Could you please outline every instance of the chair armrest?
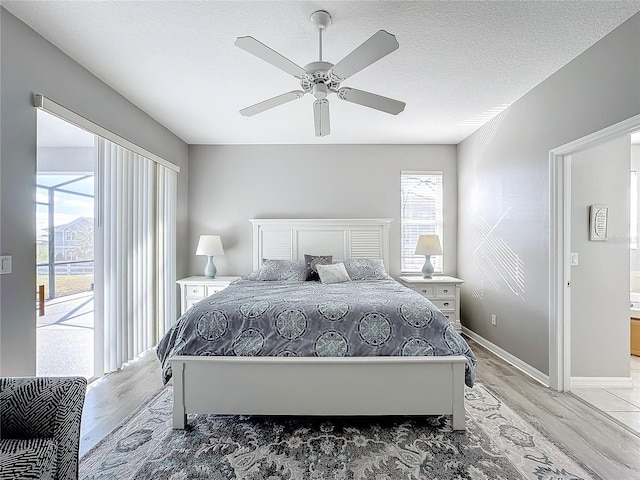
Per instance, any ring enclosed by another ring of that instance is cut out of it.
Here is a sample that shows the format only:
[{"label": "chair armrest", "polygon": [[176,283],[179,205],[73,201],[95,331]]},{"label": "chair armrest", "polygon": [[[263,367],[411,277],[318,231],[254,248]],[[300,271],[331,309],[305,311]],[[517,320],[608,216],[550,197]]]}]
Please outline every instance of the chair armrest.
[{"label": "chair armrest", "polygon": [[0,379],[0,435],[4,438],[52,438],[58,443],[57,479],[78,478],[78,459],[81,419],[86,390],[87,380],[82,377],[10,377]]}]

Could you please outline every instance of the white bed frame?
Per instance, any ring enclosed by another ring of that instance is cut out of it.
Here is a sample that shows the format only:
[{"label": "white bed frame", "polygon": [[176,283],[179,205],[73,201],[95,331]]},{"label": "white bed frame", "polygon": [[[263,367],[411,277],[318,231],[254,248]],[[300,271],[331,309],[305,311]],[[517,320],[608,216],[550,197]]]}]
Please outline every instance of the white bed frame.
[{"label": "white bed frame", "polygon": [[[171,360],[174,393],[173,428],[185,429],[188,413],[219,414],[297,415],[451,415],[453,429],[465,430],[464,383],[466,356],[418,357],[351,357],[341,358],[175,356]],[[264,258],[301,259],[306,254],[333,255],[334,259],[359,258],[382,258],[388,269],[389,262],[389,219],[253,219],[253,265],[256,270]]]}]

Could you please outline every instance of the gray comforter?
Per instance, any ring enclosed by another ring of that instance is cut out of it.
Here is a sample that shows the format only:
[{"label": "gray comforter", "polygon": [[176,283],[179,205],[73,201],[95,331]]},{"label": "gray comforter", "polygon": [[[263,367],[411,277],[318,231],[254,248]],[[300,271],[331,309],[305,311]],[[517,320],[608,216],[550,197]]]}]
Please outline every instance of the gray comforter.
[{"label": "gray comforter", "polygon": [[468,345],[439,310],[430,301],[392,279],[323,284],[316,281],[297,282],[269,281],[252,281],[245,278],[235,282],[225,289],[201,301],[186,312],[158,344],[157,354],[162,364],[163,382],[167,382],[171,376],[170,356],[179,355],[252,356],[422,356],[463,355],[467,357],[465,383],[472,387],[474,382],[476,359]]}]

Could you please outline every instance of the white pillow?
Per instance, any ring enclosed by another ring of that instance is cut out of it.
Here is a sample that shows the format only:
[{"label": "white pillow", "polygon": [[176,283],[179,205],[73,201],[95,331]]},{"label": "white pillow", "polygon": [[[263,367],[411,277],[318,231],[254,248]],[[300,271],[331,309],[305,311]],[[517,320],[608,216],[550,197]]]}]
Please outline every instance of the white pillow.
[{"label": "white pillow", "polygon": [[317,271],[320,278],[321,283],[326,284],[339,283],[343,282],[347,282],[351,280],[349,276],[343,263],[339,263],[335,264],[326,265],[320,264],[316,264]]}]

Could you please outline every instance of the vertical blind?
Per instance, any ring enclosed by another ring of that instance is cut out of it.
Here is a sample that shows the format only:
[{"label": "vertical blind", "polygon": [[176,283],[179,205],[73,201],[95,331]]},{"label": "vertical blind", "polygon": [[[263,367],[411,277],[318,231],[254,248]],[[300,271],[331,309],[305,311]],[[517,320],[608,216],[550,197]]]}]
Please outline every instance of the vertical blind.
[{"label": "vertical blind", "polygon": [[[414,254],[419,235],[438,235],[444,252],[442,233],[443,219],[443,203],[442,172],[401,172],[401,273],[420,272],[425,262],[425,256]],[[442,255],[438,255],[431,258],[435,273],[441,273],[443,269]]]},{"label": "vertical blind", "polygon": [[175,244],[177,172],[106,139],[100,138],[98,166],[99,188],[98,226],[95,234],[100,236],[102,255],[101,275],[96,275],[96,283],[101,282],[101,288],[96,288],[96,294],[102,294],[95,307],[103,306],[104,372],[113,371],[155,345],[176,317],[175,282]]}]

